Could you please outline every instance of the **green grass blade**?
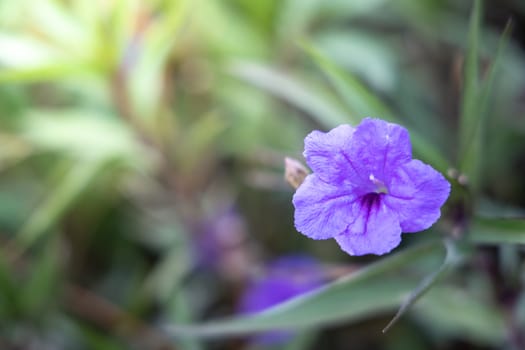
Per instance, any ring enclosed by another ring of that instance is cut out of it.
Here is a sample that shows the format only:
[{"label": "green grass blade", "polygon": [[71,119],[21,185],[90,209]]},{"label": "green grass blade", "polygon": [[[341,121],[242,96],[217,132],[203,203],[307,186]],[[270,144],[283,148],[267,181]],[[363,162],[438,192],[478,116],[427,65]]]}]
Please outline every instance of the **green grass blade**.
[{"label": "green grass blade", "polygon": [[453,267],[461,261],[461,257],[454,242],[450,240],[445,240],[446,256],[444,261],[437,271],[425,277],[415,289],[409,295],[402,304],[396,314],[383,330],[383,333],[387,332],[410,308],[440,280],[450,272]]},{"label": "green grass blade", "polygon": [[391,110],[378,98],[372,93],[368,89],[358,78],[339,68],[333,63],[323,54],[311,45],[303,44],[302,46],[323,72],[338,93],[348,109],[354,113],[353,122],[358,123],[363,117],[370,116],[385,119],[394,122],[398,122]]},{"label": "green grass blade", "polygon": [[71,205],[77,200],[99,173],[104,163],[102,162],[93,162],[87,161],[82,163],[74,165],[54,190],[50,193],[48,198],[43,202],[29,218],[18,234],[18,239],[23,246],[29,246],[50,229],[60,218]]},{"label": "green grass blade", "polygon": [[73,63],[66,62],[68,63],[63,63],[44,65],[38,67],[24,68],[4,68],[0,70],[0,83],[30,83],[64,79],[73,76],[85,76],[95,68],[87,64]]},{"label": "green grass blade", "polygon": [[459,338],[467,340],[479,346],[484,345],[490,348],[500,348],[509,334],[505,319],[504,311],[492,301],[480,296],[480,292],[450,285],[441,284],[435,287],[419,302],[415,305],[411,313],[420,326],[439,335],[443,339],[455,339]]},{"label": "green grass blade", "polygon": [[[504,51],[508,44],[511,30],[510,21],[506,27],[500,38],[496,54],[483,82],[478,83],[477,80],[470,83],[476,87],[466,88],[464,95],[464,99],[472,99],[472,101],[464,101],[464,109],[462,117],[461,147],[460,171],[468,176],[470,186],[475,190],[479,187],[480,177],[480,165],[484,151],[482,150],[484,130],[488,119],[488,107],[490,98]],[[477,90],[476,93],[468,91],[473,89]]]},{"label": "green grass blade", "polygon": [[[189,299],[184,289],[178,289],[174,294],[173,299],[170,304],[171,312],[176,322],[183,323],[187,323],[191,322],[194,318],[193,311],[189,305]],[[199,339],[189,338],[182,338],[176,340],[181,349],[194,350],[203,350],[203,347]]]},{"label": "green grass blade", "polygon": [[479,82],[479,46],[482,8],[481,7],[481,0],[475,0],[471,14],[469,26],[468,41],[467,43],[468,47],[465,59],[464,69],[462,101],[460,119],[460,148],[462,155],[471,139],[472,139],[473,127],[476,124]]},{"label": "green grass blade", "polygon": [[0,296],[0,320],[8,319],[21,310],[21,304],[19,292],[19,282],[16,281],[11,270],[6,256],[0,256],[0,290],[3,292]]},{"label": "green grass blade", "polygon": [[510,244],[525,244],[525,218],[518,218],[514,219],[508,218],[504,218],[500,219],[496,218],[478,218],[480,217],[474,219],[468,233],[468,239],[476,243],[493,244],[509,243]]},{"label": "green grass blade", "polygon": [[[364,117],[369,116],[384,119],[396,123],[400,123],[399,119],[394,114],[391,109],[372,93],[368,89],[358,78],[341,69],[334,64],[323,54],[311,45],[303,43],[303,47],[327,77],[345,104],[352,118],[352,123],[357,124]],[[448,163],[444,156],[439,152],[435,146],[430,144],[414,130],[409,129],[414,150],[417,155],[443,173],[449,168]]]},{"label": "green grass blade", "polygon": [[264,90],[307,113],[319,123],[327,128],[332,128],[340,124],[348,123],[352,121],[346,114],[330,103],[321,97],[284,73],[263,65],[250,62],[240,62],[233,65],[230,70],[233,75],[247,82]]},{"label": "green grass blade", "polygon": [[357,272],[310,293],[300,296],[276,306],[260,314],[213,321],[199,325],[189,326],[180,325],[174,326],[169,329],[175,336],[182,337],[186,336],[217,337],[258,332],[277,329],[289,329],[306,328],[339,322],[353,320],[395,308],[400,302],[414,287],[417,283],[417,277],[409,274],[399,274],[400,270],[417,264],[429,258],[443,255],[442,245],[435,243],[413,247],[394,255],[390,256],[368,266]]},{"label": "green grass blade", "polygon": [[498,43],[496,54],[488,71],[486,77],[481,86],[481,96],[480,109],[484,116],[486,115],[487,107],[489,103],[489,98],[493,90],[495,80],[502,61],[503,54],[509,42],[511,31],[512,33],[512,22],[509,20],[506,25]]},{"label": "green grass blade", "polygon": [[20,293],[22,306],[28,314],[33,315],[41,313],[47,310],[49,302],[54,302],[59,287],[60,259],[60,248],[56,237],[52,237],[46,244],[33,265],[30,275],[23,289]]}]

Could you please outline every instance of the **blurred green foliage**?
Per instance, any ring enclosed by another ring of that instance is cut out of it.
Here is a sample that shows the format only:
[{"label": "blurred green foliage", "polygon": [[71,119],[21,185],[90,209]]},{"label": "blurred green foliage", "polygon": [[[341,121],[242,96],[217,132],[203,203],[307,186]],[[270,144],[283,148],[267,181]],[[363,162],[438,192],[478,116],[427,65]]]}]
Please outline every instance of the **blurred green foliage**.
[{"label": "blurred green foliage", "polygon": [[[521,1],[355,0],[3,0],[0,9],[0,349],[250,349],[252,343],[228,337],[278,327],[307,329],[279,349],[460,349],[516,348],[525,345],[524,251],[525,237],[525,8]],[[293,229],[292,191],[283,180],[283,157],[300,157],[304,136],[313,129],[327,130],[340,123],[356,123],[367,115],[401,123],[410,130],[415,154],[447,175],[454,188],[439,224],[422,234],[406,236],[399,252],[377,259],[347,257],[332,241],[309,241]],[[322,260],[330,271],[356,271],[311,294],[301,296],[257,317],[228,319],[245,283],[268,259],[290,252],[306,252]],[[203,265],[198,253],[206,233],[221,226],[235,241],[226,248],[209,240],[220,251],[210,267]],[[403,301],[402,316],[388,333],[380,333]],[[454,261],[444,260],[443,237],[453,241]],[[227,337],[208,342],[202,336]]]}]

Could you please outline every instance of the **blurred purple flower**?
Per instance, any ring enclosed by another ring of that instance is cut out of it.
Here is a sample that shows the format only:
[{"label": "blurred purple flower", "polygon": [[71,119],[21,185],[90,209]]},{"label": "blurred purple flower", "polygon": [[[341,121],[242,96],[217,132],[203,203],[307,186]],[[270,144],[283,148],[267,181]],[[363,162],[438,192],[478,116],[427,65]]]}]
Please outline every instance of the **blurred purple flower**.
[{"label": "blurred purple flower", "polygon": [[401,126],[376,119],[366,118],[355,128],[348,125],[341,125],[326,133],[314,130],[306,137],[304,155],[308,164],[314,172],[306,178],[293,197],[293,203],[295,207],[295,225],[298,231],[313,239],[323,239],[334,238],[345,252],[351,255],[375,254],[379,255],[387,253],[400,244],[402,232],[417,232],[428,228],[439,219],[441,207],[449,196],[450,185],[440,173],[418,160],[412,159],[411,146],[408,131]]},{"label": "blurred purple flower", "polygon": [[[253,281],[248,285],[240,301],[238,309],[239,313],[246,314],[252,314],[260,312],[294,297],[312,290],[322,285],[326,278],[321,265],[314,259],[310,257],[302,255],[292,255],[282,257],[272,262],[267,268],[264,275]],[[294,335],[293,331],[272,331],[261,334],[252,340],[257,343],[271,344],[283,342],[288,340]]]},{"label": "blurred purple flower", "polygon": [[211,218],[200,225],[195,235],[193,243],[193,253],[198,266],[213,270],[219,273],[224,277],[230,280],[243,280],[250,272],[254,265],[252,249],[248,242],[248,236],[245,223],[241,215],[233,208],[229,208],[216,214]]}]

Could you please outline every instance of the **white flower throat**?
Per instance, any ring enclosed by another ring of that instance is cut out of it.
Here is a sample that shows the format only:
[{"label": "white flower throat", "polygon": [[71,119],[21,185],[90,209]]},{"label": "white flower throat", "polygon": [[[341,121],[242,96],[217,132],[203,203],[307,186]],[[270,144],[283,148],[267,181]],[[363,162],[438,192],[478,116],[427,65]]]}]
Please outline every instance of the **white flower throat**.
[{"label": "white flower throat", "polygon": [[374,174],[371,173],[369,177],[370,181],[375,185],[375,193],[381,194],[380,193],[388,194],[388,190],[384,183],[380,180],[375,177]]}]

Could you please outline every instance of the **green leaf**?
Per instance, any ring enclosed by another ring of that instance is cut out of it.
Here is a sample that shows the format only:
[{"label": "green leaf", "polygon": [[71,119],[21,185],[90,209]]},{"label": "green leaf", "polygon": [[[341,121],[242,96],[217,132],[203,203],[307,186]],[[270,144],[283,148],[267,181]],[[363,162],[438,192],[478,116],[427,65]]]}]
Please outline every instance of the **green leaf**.
[{"label": "green leaf", "polygon": [[496,244],[504,243],[517,244],[525,244],[525,218],[515,218],[517,219],[505,218],[500,219],[494,218],[482,218],[478,217],[473,220],[467,236],[469,240],[477,243]]},{"label": "green leaf", "polygon": [[[192,322],[194,318],[194,314],[189,304],[189,299],[187,295],[185,290],[181,288],[175,292],[171,302],[168,304],[170,307],[170,312],[173,316],[173,319],[177,322],[183,324],[187,323]],[[194,339],[185,337],[184,338],[178,339],[176,343],[183,349],[192,350],[202,350],[203,347],[198,339]]]},{"label": "green leaf", "polygon": [[7,83],[5,82],[16,83],[28,83],[46,81],[65,78],[69,78],[72,76],[84,76],[92,67],[88,65],[68,62],[64,63],[55,62],[55,63],[43,65],[36,67],[5,69],[0,69],[0,82]]},{"label": "green leaf", "polygon": [[293,339],[289,343],[284,346],[282,350],[303,350],[312,348],[312,344],[316,341],[319,334],[316,330],[310,329],[304,329],[294,334]]},{"label": "green leaf", "polygon": [[461,109],[460,130],[460,137],[461,149],[465,149],[467,141],[471,139],[472,130],[477,118],[476,113],[476,106],[478,101],[479,77],[479,48],[481,24],[481,0],[474,0],[474,5],[471,13],[468,37],[468,46],[464,66],[463,92]]},{"label": "green leaf", "polygon": [[269,48],[269,44],[267,38],[254,25],[248,18],[241,16],[226,2],[217,1],[207,2],[197,2],[193,1],[194,5],[193,12],[198,15],[192,16],[192,25],[200,35],[204,45],[213,53],[217,53],[219,57],[263,57],[268,56]]},{"label": "green leaf", "polygon": [[305,328],[358,319],[389,310],[397,306],[406,294],[410,292],[417,283],[417,276],[410,274],[399,274],[402,269],[419,264],[430,257],[442,256],[444,250],[437,242],[409,248],[404,251],[380,260],[346,277],[340,279],[317,290],[300,296],[276,306],[262,313],[250,316],[241,316],[228,319],[213,321],[199,325],[189,326],[178,325],[171,327],[171,331],[177,336],[224,336],[257,332],[278,329]]},{"label": "green leaf", "polygon": [[148,158],[143,149],[127,126],[112,116],[88,110],[50,110],[41,109],[29,111],[23,125],[22,136],[29,141],[38,150],[43,151],[60,152],[78,159],[97,162],[98,161],[123,160],[133,165],[142,165],[141,162]]},{"label": "green leaf", "polygon": [[396,88],[399,72],[398,58],[396,57],[394,48],[390,44],[390,39],[381,34],[377,35],[371,33],[363,30],[353,29],[343,30],[339,29],[326,29],[321,31],[312,39],[317,49],[322,52],[333,61],[336,65],[357,76],[374,90],[390,92]]},{"label": "green leaf", "polygon": [[84,162],[73,165],[57,185],[49,194],[49,195],[28,219],[26,223],[19,232],[17,237],[23,247],[27,247],[33,243],[50,229],[82,194],[89,186],[105,165],[105,163],[99,162]]},{"label": "green leaf", "polygon": [[507,332],[504,316],[499,308],[492,304],[487,300],[482,300],[470,291],[463,290],[457,287],[449,286],[435,286],[413,309],[413,313],[419,322],[427,326],[429,331],[434,332],[437,339],[445,339],[453,337],[463,339],[467,339],[475,344],[494,345],[500,345],[505,339]]},{"label": "green leaf", "polygon": [[352,119],[333,105],[325,100],[320,96],[289,76],[270,67],[250,62],[240,62],[231,66],[230,70],[233,75],[266,91],[298,108],[309,115],[321,124],[329,128],[333,128],[337,125],[347,123],[352,121]]},{"label": "green leaf", "polygon": [[95,68],[86,60],[73,57],[72,54],[30,36],[0,33],[0,82],[26,82],[43,81],[53,79],[69,77],[72,75],[86,74]]},{"label": "green leaf", "polygon": [[174,245],[164,256],[162,260],[149,276],[145,286],[161,301],[165,302],[170,299],[177,290],[182,280],[188,271],[190,266],[190,261],[188,245],[183,242]]},{"label": "green leaf", "polygon": [[298,37],[307,31],[309,25],[315,18],[318,9],[322,1],[320,0],[284,0],[279,12],[277,30],[280,42],[288,43],[291,37]]},{"label": "green leaf", "polygon": [[525,218],[525,208],[520,207],[509,203],[490,200],[487,198],[480,197],[477,203],[476,210],[476,214],[478,217],[489,218],[494,218],[498,219],[509,218],[511,219],[516,218]]},{"label": "green leaf", "polygon": [[459,263],[461,259],[454,242],[446,239],[445,244],[447,254],[443,263],[438,270],[424,278],[416,288],[409,295],[402,304],[394,317],[383,330],[383,333],[387,332],[409,309],[412,306],[440,280],[450,272],[453,267]]},{"label": "green leaf", "polygon": [[521,273],[520,272],[521,259],[520,254],[521,247],[519,245],[511,244],[501,244],[498,248],[499,252],[498,256],[499,264],[499,270],[504,279],[508,285],[512,285],[516,286],[519,285],[520,277]]},{"label": "green leaf", "polygon": [[17,284],[10,271],[5,256],[0,256],[0,289],[3,293],[0,293],[0,319],[8,319],[13,316],[11,315],[17,312],[20,307],[19,290],[17,287]]},{"label": "green leaf", "polygon": [[54,63],[55,64],[59,62],[63,64],[68,62],[68,57],[65,52],[61,51],[54,47],[46,43],[29,36],[12,34],[0,33],[0,63],[3,68],[19,69],[36,68]]},{"label": "green leaf", "polygon": [[[325,74],[349,110],[352,117],[352,123],[357,124],[363,117],[370,116],[380,118],[396,123],[400,123],[400,121],[389,108],[378,98],[356,77],[341,69],[335,65],[323,54],[310,44],[303,43],[304,48]],[[441,172],[448,170],[448,163],[435,146],[430,144],[414,130],[408,127],[415,152],[425,160]]]},{"label": "green leaf", "polygon": [[369,116],[378,117],[388,120],[397,122],[389,108],[378,98],[372,93],[368,89],[358,78],[344,71],[331,62],[327,57],[314,47],[308,44],[302,44],[305,50],[328,78],[329,82],[333,85],[348,109],[353,112],[353,123],[358,123],[364,117]]},{"label": "green leaf", "polygon": [[[115,39],[121,48],[121,60],[132,60],[136,61],[128,72],[128,87],[131,98],[130,102],[136,114],[146,119],[158,114],[159,107],[162,103],[161,99],[164,92],[165,85],[166,66],[175,45],[184,27],[187,9],[189,5],[187,0],[168,1],[158,10],[162,15],[142,32],[140,38],[132,38],[135,28],[126,28],[127,25],[136,26],[136,18],[130,16],[129,11],[134,9],[125,9],[129,4],[124,7],[120,22],[131,22],[126,25],[122,25],[120,37]],[[125,53],[134,58],[124,58]]]},{"label": "green leaf", "polygon": [[385,0],[354,0],[350,1],[346,0],[332,0],[330,1],[321,1],[319,11],[335,19],[342,17],[346,19],[356,16],[365,16],[378,11],[378,8],[386,2]]},{"label": "green leaf", "polygon": [[463,96],[463,101],[460,125],[460,171],[468,176],[470,186],[475,190],[479,188],[480,174],[480,166],[484,153],[482,148],[485,125],[488,118],[488,107],[495,80],[501,61],[502,56],[509,40],[511,29],[510,21],[507,25],[500,39],[496,53],[492,63],[483,82],[479,83],[478,58],[479,33],[480,29],[479,19],[480,3],[476,1],[471,20],[471,25],[469,39],[469,49],[467,55],[465,70],[465,86]]},{"label": "green leaf", "polygon": [[57,47],[61,47],[67,50],[70,55],[75,55],[79,57],[87,57],[86,49],[90,50],[89,43],[89,35],[82,23],[78,21],[64,5],[57,1],[34,1],[31,5],[28,19],[37,25],[39,31],[43,37],[50,38]]},{"label": "green leaf", "polygon": [[58,284],[60,256],[60,252],[58,242],[56,238],[52,237],[44,248],[40,253],[34,264],[30,275],[21,292],[21,303],[26,312],[35,315],[40,313],[53,301],[58,291]]},{"label": "green leaf", "polygon": [[227,126],[226,121],[219,115],[215,113],[207,113],[194,122],[188,125],[180,136],[176,146],[175,155],[179,165],[179,173],[193,172],[200,164],[202,167],[202,160],[204,156],[209,150],[214,148],[217,143],[218,137],[223,133]]}]

